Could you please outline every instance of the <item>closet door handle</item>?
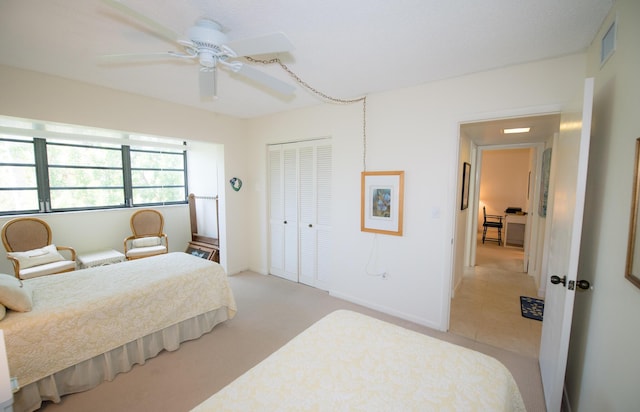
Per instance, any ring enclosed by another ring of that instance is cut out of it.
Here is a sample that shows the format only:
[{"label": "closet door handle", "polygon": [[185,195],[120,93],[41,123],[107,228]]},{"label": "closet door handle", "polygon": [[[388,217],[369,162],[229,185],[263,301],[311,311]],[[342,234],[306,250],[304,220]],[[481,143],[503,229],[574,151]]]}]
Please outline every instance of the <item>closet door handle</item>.
[{"label": "closet door handle", "polygon": [[285,220],[284,223],[285,224],[289,223]]},{"label": "closet door handle", "polygon": [[311,224],[309,224],[308,227],[311,228],[314,226]]}]

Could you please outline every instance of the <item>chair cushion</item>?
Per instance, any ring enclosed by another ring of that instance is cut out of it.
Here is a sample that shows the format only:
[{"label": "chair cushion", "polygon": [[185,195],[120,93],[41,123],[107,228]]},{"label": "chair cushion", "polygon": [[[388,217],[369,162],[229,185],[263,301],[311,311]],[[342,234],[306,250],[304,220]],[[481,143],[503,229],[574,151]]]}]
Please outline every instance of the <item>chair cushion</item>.
[{"label": "chair cushion", "polygon": [[14,276],[4,274],[0,274],[0,303],[8,308],[16,311],[25,312],[30,311],[33,305],[32,298],[32,291],[30,287]]},{"label": "chair cushion", "polygon": [[129,258],[135,258],[154,255],[159,254],[167,253],[167,248],[162,245],[157,246],[142,247],[131,249],[126,252],[126,256]]},{"label": "chair cushion", "polygon": [[4,318],[6,315],[6,307],[4,305],[0,304],[0,320],[4,319]]},{"label": "chair cushion", "polygon": [[143,237],[141,238],[137,238],[132,240],[132,247],[135,248],[140,248],[145,247],[156,246],[161,245],[161,241],[160,237]]},{"label": "chair cushion", "polygon": [[21,269],[25,269],[41,265],[65,260],[65,258],[57,251],[56,246],[52,244],[42,248],[21,252],[8,252],[7,255],[14,258],[18,259]]},{"label": "chair cushion", "polygon": [[41,276],[55,274],[73,270],[77,269],[76,268],[76,261],[64,260],[47,264],[25,269],[21,269],[19,274],[22,279],[28,279]]}]

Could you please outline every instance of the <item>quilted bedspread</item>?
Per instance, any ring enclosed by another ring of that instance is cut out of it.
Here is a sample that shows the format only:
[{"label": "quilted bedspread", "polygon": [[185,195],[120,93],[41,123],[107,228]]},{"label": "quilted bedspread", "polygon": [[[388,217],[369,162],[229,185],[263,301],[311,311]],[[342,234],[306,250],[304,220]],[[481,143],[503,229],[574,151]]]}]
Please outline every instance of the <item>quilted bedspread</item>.
[{"label": "quilted bedspread", "polygon": [[499,361],[486,355],[350,311],[336,311],[322,319],[260,363],[194,409],[193,412],[214,411],[458,411],[525,411],[523,400],[512,375]]},{"label": "quilted bedspread", "polygon": [[26,280],[33,291],[33,310],[25,313],[11,312],[0,323],[4,333],[11,376],[16,376],[21,387],[44,377],[154,332],[211,310],[226,308],[229,318],[235,316],[236,304],[224,270],[216,263],[182,253],[172,253],[153,257]]}]

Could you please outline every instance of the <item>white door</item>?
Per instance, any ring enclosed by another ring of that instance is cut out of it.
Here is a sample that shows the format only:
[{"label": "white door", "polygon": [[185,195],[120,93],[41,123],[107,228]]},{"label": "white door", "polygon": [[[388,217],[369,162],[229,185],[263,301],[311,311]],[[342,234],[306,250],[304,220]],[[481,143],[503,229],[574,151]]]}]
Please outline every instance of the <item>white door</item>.
[{"label": "white door", "polygon": [[294,281],[298,281],[297,201],[297,154],[295,149],[283,147],[279,145],[269,147],[269,166],[270,192],[269,197],[270,219],[270,273]]},{"label": "white door", "polygon": [[301,148],[299,152],[300,163],[299,178],[300,185],[299,190],[300,217],[299,221],[300,247],[299,282],[322,289],[327,289],[328,274],[330,259],[330,235],[332,160],[331,144],[319,144],[313,146]]},{"label": "white door", "polygon": [[330,216],[332,163],[331,144],[326,141],[313,141],[269,146],[270,194],[270,273],[294,281],[325,289],[327,277],[330,246]]},{"label": "white door", "polygon": [[[562,113],[559,136],[554,140],[552,151],[552,172],[554,176],[553,203],[551,210],[551,231],[549,244],[547,248],[548,258],[548,276],[546,288],[545,307],[539,360],[547,410],[551,412],[560,411],[561,406],[572,319],[583,218],[593,98],[593,79],[586,79],[581,112]],[[550,283],[553,275],[565,279],[565,285]]]}]

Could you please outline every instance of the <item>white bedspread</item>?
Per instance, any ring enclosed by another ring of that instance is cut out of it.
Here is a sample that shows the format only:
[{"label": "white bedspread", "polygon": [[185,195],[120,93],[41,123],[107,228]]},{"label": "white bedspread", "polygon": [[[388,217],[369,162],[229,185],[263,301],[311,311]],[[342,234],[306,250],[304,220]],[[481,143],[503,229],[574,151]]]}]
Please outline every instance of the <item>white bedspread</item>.
[{"label": "white bedspread", "polygon": [[9,312],[0,325],[4,332],[11,376],[16,376],[20,385],[24,386],[63,369],[162,329],[211,310],[226,307],[230,319],[235,315],[236,305],[224,270],[216,263],[181,253],[171,253],[148,258],[31,279],[25,281],[33,290],[33,310],[25,313]]},{"label": "white bedspread", "polygon": [[337,311],[322,319],[263,361],[194,409],[198,412],[209,411],[463,411],[525,411],[524,404],[514,379],[504,365],[489,356],[350,311]]}]

